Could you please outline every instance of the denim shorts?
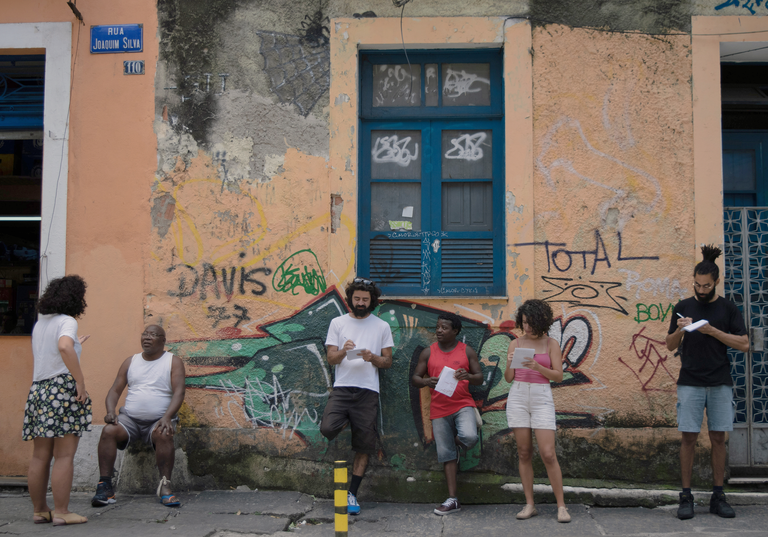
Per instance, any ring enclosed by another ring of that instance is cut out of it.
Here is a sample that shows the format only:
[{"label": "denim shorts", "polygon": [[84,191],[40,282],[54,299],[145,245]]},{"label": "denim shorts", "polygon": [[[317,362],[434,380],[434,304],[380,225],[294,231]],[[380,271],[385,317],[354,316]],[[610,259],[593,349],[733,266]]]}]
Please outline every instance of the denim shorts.
[{"label": "denim shorts", "polygon": [[551,388],[549,383],[532,383],[520,381],[515,381],[512,385],[508,396],[506,410],[508,426],[512,428],[528,428],[533,429],[556,430],[556,416]]},{"label": "denim shorts", "polygon": [[735,412],[732,386],[720,386],[708,387],[677,385],[677,413],[678,431],[700,433],[705,407],[707,412],[708,430],[713,431],[732,431]]},{"label": "denim shorts", "polygon": [[458,459],[455,439],[457,435],[460,442],[468,449],[472,448],[478,441],[478,435],[477,430],[478,426],[474,406],[467,406],[450,415],[432,420],[432,428],[438,455],[438,462],[443,463]]}]

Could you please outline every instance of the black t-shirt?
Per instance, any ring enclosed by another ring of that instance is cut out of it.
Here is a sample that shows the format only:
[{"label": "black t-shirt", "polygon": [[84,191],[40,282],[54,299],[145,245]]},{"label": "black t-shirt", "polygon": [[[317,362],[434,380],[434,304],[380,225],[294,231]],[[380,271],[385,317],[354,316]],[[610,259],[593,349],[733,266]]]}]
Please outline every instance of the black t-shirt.
[{"label": "black t-shirt", "polygon": [[[677,384],[691,386],[708,386],[733,385],[730,373],[730,365],[727,353],[727,346],[714,337],[695,331],[685,332],[680,346],[682,366]],[[714,302],[702,303],[693,297],[682,300],[675,306],[670,322],[669,335],[677,330],[678,312],[684,317],[689,317],[695,322],[704,318],[714,327],[728,334],[739,335],[747,334],[743,318],[736,305],[720,295]]]}]

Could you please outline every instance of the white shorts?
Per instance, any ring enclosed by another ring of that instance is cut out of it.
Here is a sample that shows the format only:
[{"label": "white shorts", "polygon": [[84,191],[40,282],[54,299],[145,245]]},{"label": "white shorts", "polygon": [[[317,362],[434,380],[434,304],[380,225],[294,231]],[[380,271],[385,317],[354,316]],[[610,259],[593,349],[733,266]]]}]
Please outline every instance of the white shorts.
[{"label": "white shorts", "polygon": [[506,409],[508,426],[512,428],[522,428],[556,430],[555,410],[551,388],[549,384],[542,384],[514,381],[509,392]]}]

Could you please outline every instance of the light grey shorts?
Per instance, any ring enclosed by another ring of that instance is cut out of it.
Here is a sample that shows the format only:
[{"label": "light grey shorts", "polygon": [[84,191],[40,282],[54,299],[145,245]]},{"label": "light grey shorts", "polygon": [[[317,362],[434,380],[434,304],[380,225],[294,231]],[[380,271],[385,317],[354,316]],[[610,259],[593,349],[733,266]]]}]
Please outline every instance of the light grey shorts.
[{"label": "light grey shorts", "polygon": [[508,426],[512,428],[522,428],[556,430],[556,421],[554,403],[550,383],[542,384],[514,381],[510,389],[506,407]]},{"label": "light grey shorts", "polygon": [[[141,440],[146,444],[154,446],[152,439],[152,434],[160,420],[155,420],[149,421],[134,418],[125,413],[125,407],[121,407],[117,419],[119,424],[125,429],[128,434],[128,441],[117,446],[121,450],[125,449],[130,443],[137,440]],[[176,415],[171,421],[175,433],[177,424],[180,419]]]}]

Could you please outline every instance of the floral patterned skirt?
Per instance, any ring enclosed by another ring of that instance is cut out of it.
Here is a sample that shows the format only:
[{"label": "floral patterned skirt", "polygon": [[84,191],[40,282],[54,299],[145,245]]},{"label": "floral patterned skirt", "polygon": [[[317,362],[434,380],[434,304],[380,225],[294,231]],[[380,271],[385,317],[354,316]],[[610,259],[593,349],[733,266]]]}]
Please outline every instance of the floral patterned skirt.
[{"label": "floral patterned skirt", "polygon": [[92,430],[92,404],[89,397],[83,404],[76,401],[77,390],[75,379],[68,373],[32,383],[25,409],[24,423],[22,433],[22,440],[31,440],[37,437],[58,438],[71,433],[81,437],[83,432]]}]

